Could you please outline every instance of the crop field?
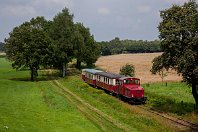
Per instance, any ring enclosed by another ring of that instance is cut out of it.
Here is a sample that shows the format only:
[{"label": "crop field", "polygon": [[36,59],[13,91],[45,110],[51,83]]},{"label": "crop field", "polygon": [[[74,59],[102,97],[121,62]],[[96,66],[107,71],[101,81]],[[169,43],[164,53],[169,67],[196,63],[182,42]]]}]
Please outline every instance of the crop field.
[{"label": "crop field", "polygon": [[[140,54],[124,54],[108,56],[104,56],[100,57],[96,63],[96,67],[98,67],[110,72],[117,73],[119,73],[121,67],[126,64],[133,64],[135,67],[135,73],[136,77],[140,78],[142,83],[147,83],[160,82],[161,80],[160,76],[158,75],[152,75],[150,71],[150,70],[152,66],[152,60],[156,57],[162,54],[160,53],[142,53]],[[172,70],[168,71],[168,77],[167,75],[164,79],[164,81],[180,81],[181,79],[181,77],[177,75],[175,71],[170,71]]]},{"label": "crop field", "polygon": [[[28,70],[17,71],[12,69],[10,63],[4,58],[0,58],[0,127],[0,131],[64,131],[84,131],[89,132],[96,131],[166,131],[187,130],[186,127],[182,128],[172,124],[173,123],[160,117],[152,114],[137,107],[124,102],[106,93],[102,90],[93,88],[83,82],[80,77],[79,71],[74,72],[66,78],[59,78],[55,75],[47,71],[39,71],[39,76],[35,82],[29,81],[30,75]],[[150,100],[155,103],[148,103],[148,106],[155,107],[165,107],[169,100],[169,96],[172,100],[172,95],[170,91],[168,96],[162,95],[160,94],[160,90],[164,90],[163,86],[158,92],[156,88],[162,84],[144,84],[147,89],[152,89],[149,94],[148,90],[147,93],[150,96]],[[193,121],[198,119],[196,114],[192,115],[191,105],[193,101],[192,98],[189,98],[190,94],[188,90],[188,94],[184,97],[184,102],[189,102],[183,104],[191,107],[184,111],[183,115],[187,115],[186,119],[192,120]],[[162,105],[155,99],[159,96],[163,96],[164,101]],[[186,93],[185,91],[180,93],[182,98]],[[175,103],[180,101],[180,97],[177,97]],[[174,113],[171,108],[166,112],[170,112]],[[184,85],[182,89],[186,90],[186,85]],[[173,83],[170,87],[175,87]]]}]

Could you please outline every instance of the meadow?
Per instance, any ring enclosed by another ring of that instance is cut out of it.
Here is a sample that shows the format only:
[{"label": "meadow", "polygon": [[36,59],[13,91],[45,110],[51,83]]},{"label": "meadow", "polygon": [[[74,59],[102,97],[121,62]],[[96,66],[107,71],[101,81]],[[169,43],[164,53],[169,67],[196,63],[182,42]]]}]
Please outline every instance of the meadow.
[{"label": "meadow", "polygon": [[10,63],[3,58],[0,58],[0,118],[0,131],[43,131],[66,131],[64,130],[73,131],[99,131],[99,129],[88,120],[74,107],[73,107],[71,103],[66,100],[61,96],[55,93],[53,89],[53,86],[49,84],[49,80],[47,80],[45,76],[38,78],[37,82],[33,82],[29,81],[29,71],[17,71],[12,69]]},{"label": "meadow", "polygon": [[[59,78],[56,74],[51,74],[46,71],[39,71],[39,76],[35,82],[29,81],[30,75],[29,70],[16,71],[11,68],[11,63],[4,58],[0,58],[0,127],[0,131],[70,131],[142,131],[175,131],[179,129],[169,121],[154,115],[135,106],[122,101],[106,93],[102,90],[93,88],[83,82],[80,77],[79,71],[74,70],[68,74],[71,74],[65,78]],[[163,102],[157,101],[157,97],[161,97],[168,101],[173,98],[176,102],[180,102],[180,97],[174,98],[177,96],[170,94],[168,97],[167,94],[162,95],[160,91],[158,91],[159,88],[166,89],[160,86],[163,84],[144,84],[146,93],[150,98],[147,105],[156,108],[158,108],[166,105],[166,102]],[[179,115],[189,117],[192,121],[198,118],[191,118],[192,110],[190,105],[190,111],[185,111]],[[178,94],[182,96],[186,96],[183,101],[185,106],[185,102],[192,103],[194,100],[184,100],[190,97],[185,91]],[[167,84],[172,88],[178,85],[180,83]],[[171,108],[166,112],[174,113]],[[186,85],[183,85],[184,89],[186,89]]]},{"label": "meadow", "polygon": [[[119,73],[121,67],[128,63],[129,64],[133,64],[135,68],[135,76],[139,78],[140,78],[142,83],[146,83],[161,82],[161,79],[159,75],[152,75],[150,71],[152,66],[152,60],[156,57],[162,54],[163,53],[139,53],[137,54],[122,54],[107,56],[103,56],[99,58],[95,65],[96,65],[96,67],[103,69],[106,71],[112,72],[115,73]],[[171,70],[170,69],[167,73],[168,77],[167,75],[164,79],[164,81],[170,81],[174,82],[175,81],[179,81],[182,79],[181,76],[178,76],[175,71]]]}]

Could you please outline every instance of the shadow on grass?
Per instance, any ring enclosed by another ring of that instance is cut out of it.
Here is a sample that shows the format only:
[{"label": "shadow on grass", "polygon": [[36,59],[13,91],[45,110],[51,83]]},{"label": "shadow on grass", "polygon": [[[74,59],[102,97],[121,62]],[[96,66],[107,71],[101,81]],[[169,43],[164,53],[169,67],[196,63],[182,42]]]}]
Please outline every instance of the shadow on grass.
[{"label": "shadow on grass", "polygon": [[46,81],[55,80],[53,79],[55,78],[45,77],[40,76],[42,77],[38,77],[33,81],[31,81],[30,77],[16,78],[12,78],[9,80],[18,81],[31,82],[37,82],[42,81]]},{"label": "shadow on grass", "polygon": [[[52,71],[48,70],[40,70],[39,72],[39,76],[35,78],[34,82],[43,81],[48,81],[52,80],[59,79],[59,76],[60,78],[62,74],[60,74],[60,72],[56,70],[50,70]],[[68,76],[76,76],[81,74],[81,71],[75,68],[68,68],[67,71],[67,76],[65,78]],[[28,77],[16,78],[11,78],[10,80],[18,81],[22,81],[26,82],[31,81],[30,74]]]}]

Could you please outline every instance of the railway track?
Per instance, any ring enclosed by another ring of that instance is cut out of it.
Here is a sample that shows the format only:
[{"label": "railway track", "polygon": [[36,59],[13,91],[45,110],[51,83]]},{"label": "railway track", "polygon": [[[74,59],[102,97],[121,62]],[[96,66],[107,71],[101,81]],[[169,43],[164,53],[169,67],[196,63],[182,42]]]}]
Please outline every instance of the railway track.
[{"label": "railway track", "polygon": [[159,112],[161,111],[154,110],[149,107],[145,106],[136,106],[147,111],[154,114],[164,118],[173,122],[178,125],[187,127],[188,128],[192,131],[194,132],[198,132],[198,124],[193,123],[189,121],[187,121],[183,119],[169,115],[170,114],[166,114],[163,112]]},{"label": "railway track", "polygon": [[56,93],[60,95],[66,99],[74,106],[89,120],[94,123],[94,125],[100,129],[100,130],[105,131],[113,131],[111,130],[122,131],[128,132],[130,131],[125,125],[121,124],[120,123],[96,108],[87,103],[79,97],[66,88],[56,80],[52,80],[51,83],[52,84],[54,88]]}]

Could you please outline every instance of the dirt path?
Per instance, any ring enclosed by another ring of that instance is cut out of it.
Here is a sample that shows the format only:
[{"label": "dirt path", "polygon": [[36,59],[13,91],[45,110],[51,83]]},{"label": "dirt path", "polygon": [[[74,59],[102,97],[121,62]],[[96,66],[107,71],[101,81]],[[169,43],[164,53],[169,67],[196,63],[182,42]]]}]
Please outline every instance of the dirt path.
[{"label": "dirt path", "polygon": [[100,130],[105,131],[124,131],[128,132],[130,131],[124,124],[120,124],[119,122],[115,120],[111,117],[94,107],[89,104],[76,95],[66,88],[56,80],[51,81],[51,83],[56,90],[58,94],[62,96],[66,99],[70,101],[84,116],[92,122],[93,122],[95,126],[99,128]]}]

